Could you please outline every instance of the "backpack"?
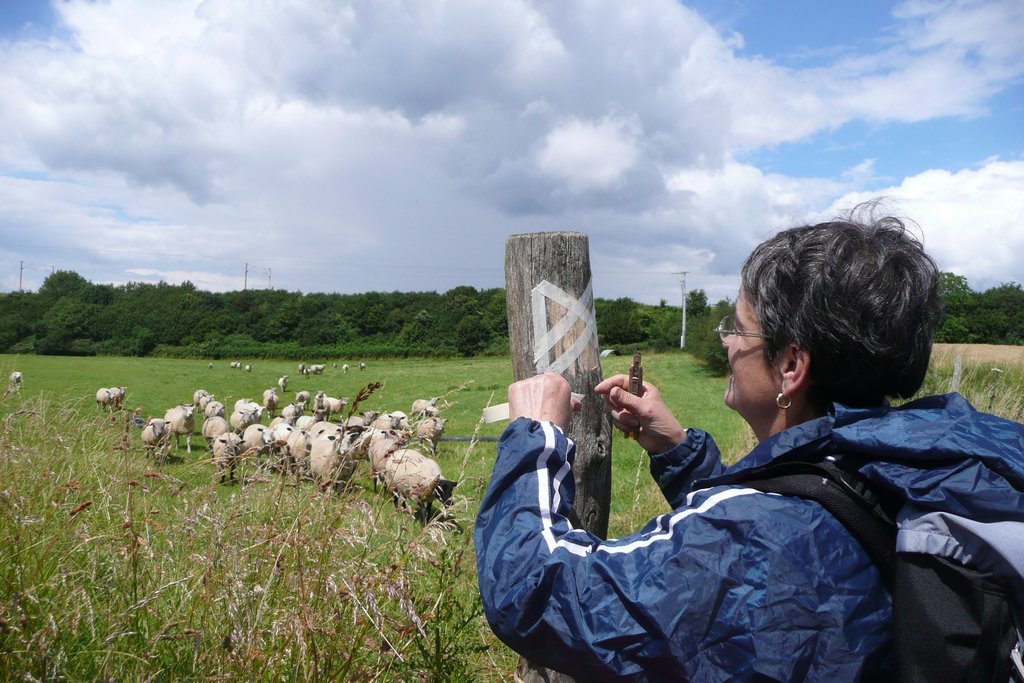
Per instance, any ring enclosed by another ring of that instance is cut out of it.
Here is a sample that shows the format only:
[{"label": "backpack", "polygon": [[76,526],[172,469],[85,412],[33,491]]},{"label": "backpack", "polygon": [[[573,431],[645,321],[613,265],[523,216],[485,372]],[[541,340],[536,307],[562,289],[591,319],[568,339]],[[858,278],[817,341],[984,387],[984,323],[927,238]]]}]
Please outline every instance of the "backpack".
[{"label": "backpack", "polygon": [[866,550],[879,571],[893,601],[893,619],[895,680],[916,682],[960,681],[1005,683],[1014,680],[1024,683],[1024,637],[1017,616],[1020,610],[1007,587],[994,576],[933,555],[895,552],[896,514],[904,501],[873,489],[864,477],[840,466],[833,457],[817,463],[794,461],[770,464],[718,478],[715,483],[738,484],[761,491],[815,500],[842,523]]}]

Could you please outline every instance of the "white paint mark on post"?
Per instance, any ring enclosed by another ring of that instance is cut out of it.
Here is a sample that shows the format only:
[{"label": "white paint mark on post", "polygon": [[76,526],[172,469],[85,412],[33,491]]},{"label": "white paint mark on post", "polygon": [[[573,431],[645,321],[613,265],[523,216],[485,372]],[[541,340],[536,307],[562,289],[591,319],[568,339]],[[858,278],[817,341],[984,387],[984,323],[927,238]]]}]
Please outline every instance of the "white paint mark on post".
[{"label": "white paint mark on post", "polygon": [[[589,345],[591,339],[597,344],[596,321],[593,304],[592,279],[588,283],[581,299],[576,299],[545,279],[535,286],[531,291],[531,305],[534,329],[534,362],[537,373],[552,372],[560,374],[572,365]],[[551,353],[571,329],[582,321],[584,329],[569,346],[553,360],[550,359]],[[547,320],[547,304],[549,300],[559,304],[566,310],[565,315],[549,330]]]}]

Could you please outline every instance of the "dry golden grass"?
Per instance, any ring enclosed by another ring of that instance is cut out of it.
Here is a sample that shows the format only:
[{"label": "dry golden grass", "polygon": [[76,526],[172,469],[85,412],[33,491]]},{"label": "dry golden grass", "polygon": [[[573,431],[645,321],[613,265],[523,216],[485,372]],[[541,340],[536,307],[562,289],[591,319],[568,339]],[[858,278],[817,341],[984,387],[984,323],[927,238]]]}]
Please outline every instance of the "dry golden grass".
[{"label": "dry golden grass", "polygon": [[1024,366],[1024,346],[977,344],[934,344],[932,357],[934,363],[938,365],[951,365],[957,355],[961,355],[963,362],[969,364],[987,364],[1005,366]]}]

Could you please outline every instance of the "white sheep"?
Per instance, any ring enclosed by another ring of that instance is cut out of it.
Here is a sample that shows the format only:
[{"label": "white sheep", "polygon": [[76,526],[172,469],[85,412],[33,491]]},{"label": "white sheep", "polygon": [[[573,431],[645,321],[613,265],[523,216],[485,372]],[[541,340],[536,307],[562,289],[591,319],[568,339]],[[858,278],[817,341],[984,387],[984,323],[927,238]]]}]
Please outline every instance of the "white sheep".
[{"label": "white sheep", "polygon": [[407,414],[401,411],[391,411],[391,416],[395,423],[395,428],[403,430],[411,430],[411,426]]},{"label": "white sheep", "polygon": [[224,483],[226,479],[234,480],[234,473],[242,448],[242,442],[240,437],[234,433],[228,432],[215,439],[213,443],[213,460],[220,473],[220,482]]},{"label": "white sheep", "polygon": [[328,433],[316,438],[312,439],[309,455],[309,466],[311,472],[324,488],[330,485],[336,486],[349,482],[355,470],[355,461],[348,452],[354,439],[354,435],[347,435],[343,437]]},{"label": "white sheep", "polygon": [[324,391],[318,391],[314,398],[314,404],[316,409],[324,411],[329,419],[332,414],[340,414],[348,403],[348,397],[337,398],[328,396]]},{"label": "white sheep", "polygon": [[158,418],[148,420],[141,434],[141,440],[149,455],[153,455],[155,450],[159,449],[159,454],[158,459],[162,460],[163,453],[168,445],[170,435],[169,426],[166,421]]},{"label": "white sheep", "polygon": [[189,405],[182,404],[168,410],[165,415],[164,419],[170,424],[170,430],[174,437],[176,448],[180,446],[180,435],[186,434],[186,442],[187,452],[191,454],[191,438],[195,428],[194,413],[194,407]]},{"label": "white sheep", "polygon": [[287,389],[289,377],[288,375],[284,375],[279,378],[277,384],[283,394]]},{"label": "white sheep", "polygon": [[113,400],[113,396],[110,389],[106,388],[101,388],[96,391],[95,400],[99,409],[106,408],[110,411],[112,411]]},{"label": "white sheep", "polygon": [[296,429],[284,420],[270,425],[267,429],[271,439],[270,449],[271,457],[271,466],[278,470],[284,470],[288,462],[287,443],[292,434]]},{"label": "white sheep", "polygon": [[377,416],[369,425],[375,429],[384,431],[394,429],[401,429],[401,417],[392,413],[384,413]]},{"label": "white sheep", "polygon": [[430,399],[417,399],[412,403],[411,413],[414,418],[425,417],[435,417],[440,413],[437,407],[438,397],[434,397]]},{"label": "white sheep", "polygon": [[359,364],[359,368],[361,371],[366,369],[366,363],[361,361]]},{"label": "white sheep", "polygon": [[205,416],[205,409],[210,403],[215,401],[215,397],[211,394],[207,394],[200,397],[198,402],[196,405],[201,413],[202,411]]},{"label": "white sheep", "polygon": [[308,433],[315,439],[325,433],[332,433],[340,436],[344,433],[345,429],[344,427],[335,423],[323,420],[313,424],[307,428]]},{"label": "white sheep", "polygon": [[294,425],[299,417],[301,417],[304,411],[304,406],[300,403],[292,403],[282,409],[281,413],[281,417],[284,417],[290,424]]},{"label": "white sheep", "polygon": [[250,398],[241,398],[235,401],[234,408],[235,411],[245,410],[249,410],[261,406]]},{"label": "white sheep", "polygon": [[340,415],[348,404],[348,398],[346,397],[334,398],[336,397],[325,396],[323,399],[323,404],[330,418],[331,415]]},{"label": "white sheep", "polygon": [[208,369],[213,369],[213,367],[214,367],[212,362],[208,362]]},{"label": "white sheep", "polygon": [[231,431],[230,426],[227,421],[221,416],[211,416],[204,421],[201,432],[203,437],[207,440],[208,446],[212,449],[212,445],[214,440],[222,435]]},{"label": "white sheep", "polygon": [[252,369],[252,365],[250,364],[246,364],[244,368],[245,372],[249,373]]},{"label": "white sheep", "polygon": [[437,444],[440,439],[445,427],[446,419],[437,417],[427,417],[417,425],[416,433],[416,437],[420,440],[430,445],[432,453],[436,455]]},{"label": "white sheep", "polygon": [[127,387],[113,387],[109,389],[113,402],[113,409],[120,410],[126,397]]},{"label": "white sheep", "polygon": [[242,406],[242,409],[237,409],[229,416],[229,423],[236,432],[240,432],[249,426],[260,422],[262,415],[263,407],[255,404],[246,406]]},{"label": "white sheep", "polygon": [[356,459],[368,458],[370,462],[372,477],[375,490],[378,482],[382,479],[386,463],[393,453],[407,444],[409,434],[392,430],[383,430],[370,429],[365,432],[354,455]]},{"label": "white sheep", "polygon": [[347,429],[364,428],[367,426],[363,416],[359,415],[351,415],[345,422],[345,426]]},{"label": "white sheep", "polygon": [[314,411],[311,415],[303,415],[297,418],[295,422],[295,427],[304,430],[308,430],[315,424],[324,420],[326,416],[325,411],[319,409]]},{"label": "white sheep", "polygon": [[210,393],[204,389],[200,388],[195,391],[193,395],[193,405],[199,406],[201,410],[200,402],[203,397],[210,397]]},{"label": "white sheep", "polygon": [[398,449],[385,460],[383,474],[384,482],[392,493],[397,507],[400,501],[407,507],[410,503],[414,505],[416,518],[423,523],[429,520],[431,513],[432,501],[438,498],[445,507],[450,506],[455,483],[445,479],[437,462],[418,451],[410,449]]},{"label": "white sheep", "polygon": [[323,373],[326,368],[326,364],[312,364],[314,365],[309,365],[307,369],[310,374],[315,374],[319,375]]},{"label": "white sheep", "polygon": [[251,451],[257,455],[264,455],[268,453],[273,439],[272,432],[265,426],[261,424],[250,424],[244,430],[241,436],[243,445],[247,451]]},{"label": "white sheep", "polygon": [[211,400],[205,406],[203,413],[206,418],[218,417],[224,417],[225,411],[225,405],[219,401]]},{"label": "white sheep", "polygon": [[287,442],[283,452],[287,461],[295,465],[302,470],[308,470],[310,449],[311,449],[312,440],[308,433],[299,429],[294,429],[287,438]]},{"label": "white sheep", "polygon": [[302,405],[303,411],[308,405],[311,397],[310,392],[306,390],[296,392],[295,400],[294,402]]},{"label": "white sheep", "polygon": [[298,373],[302,375],[306,375],[306,365],[303,363],[299,363],[298,366]]},{"label": "white sheep", "polygon": [[10,376],[10,391],[18,391],[22,385],[23,377],[23,373],[19,371],[14,371]]},{"label": "white sheep", "polygon": [[343,363],[342,368],[343,373],[346,374],[349,372],[350,367],[348,363]]},{"label": "white sheep", "polygon": [[274,387],[263,391],[263,404],[267,411],[268,415],[274,416],[274,413],[278,406],[279,402],[279,398],[277,394],[277,391]]}]

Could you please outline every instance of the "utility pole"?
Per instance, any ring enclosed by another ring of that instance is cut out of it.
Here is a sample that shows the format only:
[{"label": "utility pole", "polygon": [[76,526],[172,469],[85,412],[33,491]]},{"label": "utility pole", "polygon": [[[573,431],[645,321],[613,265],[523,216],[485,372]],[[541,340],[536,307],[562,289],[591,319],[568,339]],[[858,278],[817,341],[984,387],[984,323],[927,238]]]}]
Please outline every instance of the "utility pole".
[{"label": "utility pole", "polygon": [[267,267],[269,268],[264,269],[268,279],[268,289],[272,289],[271,268]]},{"label": "utility pole", "polygon": [[245,268],[243,284],[243,291],[247,291],[247,279],[248,273],[250,269],[250,264],[247,262],[245,262]]},{"label": "utility pole", "polygon": [[689,271],[682,271],[673,274],[680,276],[681,293],[682,297],[681,314],[681,326],[680,349],[685,349],[686,325],[686,276]]},{"label": "utility pole", "polygon": [[19,292],[23,292],[23,275],[26,265],[30,268],[40,269],[41,268],[49,268],[52,276],[55,272],[56,267],[52,265],[44,265],[27,263],[21,259],[19,269]]}]

